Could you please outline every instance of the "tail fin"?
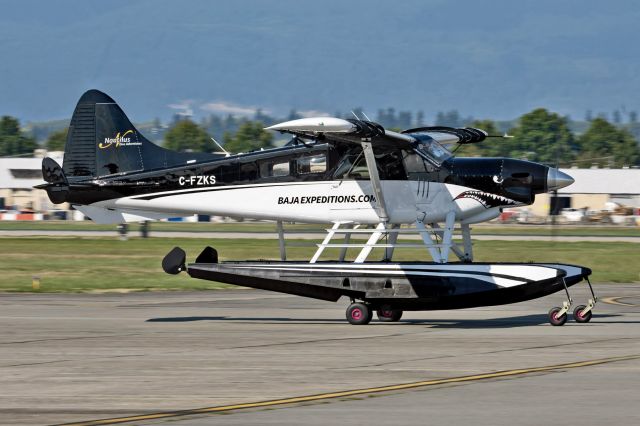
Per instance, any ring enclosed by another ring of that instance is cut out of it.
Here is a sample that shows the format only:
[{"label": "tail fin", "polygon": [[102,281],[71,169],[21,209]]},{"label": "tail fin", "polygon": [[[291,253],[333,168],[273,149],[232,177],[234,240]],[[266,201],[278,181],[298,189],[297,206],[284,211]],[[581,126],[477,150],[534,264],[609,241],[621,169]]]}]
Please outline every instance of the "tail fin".
[{"label": "tail fin", "polygon": [[62,168],[69,181],[83,180],[89,177],[99,177],[170,167],[184,164],[188,161],[215,158],[215,155],[200,153],[179,153],[159,147],[145,138],[133,125],[122,110],[111,97],[97,90],[89,90],[82,95],[73,113],[66,142],[64,160]]}]

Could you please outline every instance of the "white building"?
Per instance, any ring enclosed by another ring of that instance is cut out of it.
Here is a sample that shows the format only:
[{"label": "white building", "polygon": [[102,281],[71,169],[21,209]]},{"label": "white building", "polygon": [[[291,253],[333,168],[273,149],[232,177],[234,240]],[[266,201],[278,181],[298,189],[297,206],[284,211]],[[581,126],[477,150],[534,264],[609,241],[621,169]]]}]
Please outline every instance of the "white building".
[{"label": "white building", "polygon": [[[0,210],[17,210],[46,211],[54,209],[60,209],[60,206],[55,206],[49,201],[46,191],[34,189],[34,186],[44,183],[42,176],[41,168],[42,158],[33,158],[0,157]],[[62,164],[62,153],[48,153],[55,161]]]},{"label": "white building", "polygon": [[[607,202],[614,202],[623,206],[640,208],[640,169],[560,169],[575,179],[573,184],[558,191],[557,209],[568,207],[579,209],[584,208],[591,210],[603,210]],[[549,214],[551,206],[551,194],[541,194],[536,196],[536,201],[530,210],[535,214],[541,216],[545,216]]]}]

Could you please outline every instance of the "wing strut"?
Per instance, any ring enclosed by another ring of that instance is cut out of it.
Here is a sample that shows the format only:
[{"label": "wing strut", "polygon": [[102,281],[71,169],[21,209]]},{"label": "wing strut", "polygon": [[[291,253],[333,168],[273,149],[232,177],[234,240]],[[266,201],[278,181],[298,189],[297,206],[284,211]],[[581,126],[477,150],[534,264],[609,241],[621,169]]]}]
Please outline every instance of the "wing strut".
[{"label": "wing strut", "polygon": [[361,143],[367,166],[371,183],[379,206],[377,212],[381,222],[386,223],[389,218],[378,172],[376,161],[371,142],[362,141]]},{"label": "wing strut", "polygon": [[280,220],[278,221],[277,222],[277,229],[279,241],[279,246],[281,261],[286,261],[286,247],[285,243],[284,234],[283,222]]}]

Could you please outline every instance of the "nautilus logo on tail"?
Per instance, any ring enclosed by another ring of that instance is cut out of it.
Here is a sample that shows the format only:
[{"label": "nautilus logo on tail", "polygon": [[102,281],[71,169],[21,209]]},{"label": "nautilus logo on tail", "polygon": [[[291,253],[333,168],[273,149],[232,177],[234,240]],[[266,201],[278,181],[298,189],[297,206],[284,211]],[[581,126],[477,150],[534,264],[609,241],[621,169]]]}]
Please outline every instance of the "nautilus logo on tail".
[{"label": "nautilus logo on tail", "polygon": [[138,139],[132,141],[132,138],[128,135],[135,135],[135,132],[132,130],[128,130],[123,133],[119,132],[112,138],[105,137],[104,142],[100,142],[97,146],[101,149],[105,149],[111,147],[118,148],[122,146],[139,146],[143,143],[137,140]]}]

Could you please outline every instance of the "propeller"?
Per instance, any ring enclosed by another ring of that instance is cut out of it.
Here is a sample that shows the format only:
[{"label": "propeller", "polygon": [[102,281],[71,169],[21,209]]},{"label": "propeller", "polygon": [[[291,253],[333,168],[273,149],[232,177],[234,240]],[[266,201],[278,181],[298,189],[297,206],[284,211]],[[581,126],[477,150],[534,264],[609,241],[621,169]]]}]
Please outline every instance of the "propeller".
[{"label": "propeller", "polygon": [[[556,244],[557,238],[557,215],[559,206],[558,191],[559,186],[554,184],[557,182],[554,182],[552,194],[553,194],[552,199],[555,203],[555,207],[550,202],[550,207],[553,207],[552,211],[551,220],[551,238],[554,245]],[[554,137],[555,159],[554,167],[555,171],[558,171],[559,163],[559,155],[560,157],[558,142],[557,138]],[[549,175],[546,183],[549,185]]]}]

